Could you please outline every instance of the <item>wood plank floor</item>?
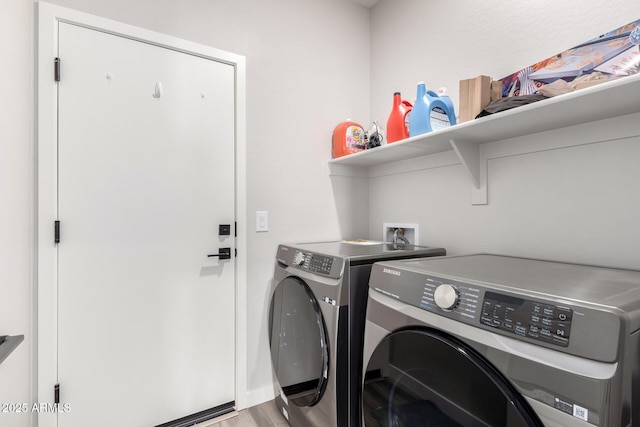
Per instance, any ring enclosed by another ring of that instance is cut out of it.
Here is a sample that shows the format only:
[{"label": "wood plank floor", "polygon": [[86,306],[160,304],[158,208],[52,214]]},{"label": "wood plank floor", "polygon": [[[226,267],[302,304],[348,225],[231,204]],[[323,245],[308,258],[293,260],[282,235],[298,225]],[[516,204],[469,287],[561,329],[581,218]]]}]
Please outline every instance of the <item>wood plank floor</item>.
[{"label": "wood plank floor", "polygon": [[283,427],[288,426],[287,421],[277,409],[273,400],[240,411],[236,413],[237,415],[223,420],[223,418],[202,423],[193,427]]}]

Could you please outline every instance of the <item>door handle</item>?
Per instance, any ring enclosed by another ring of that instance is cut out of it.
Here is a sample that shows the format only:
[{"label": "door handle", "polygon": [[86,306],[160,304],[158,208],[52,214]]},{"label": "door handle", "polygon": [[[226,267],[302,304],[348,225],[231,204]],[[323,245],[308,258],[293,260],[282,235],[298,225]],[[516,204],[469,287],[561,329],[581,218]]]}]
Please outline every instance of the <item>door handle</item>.
[{"label": "door handle", "polygon": [[219,250],[218,254],[210,254],[206,256],[209,257],[219,257],[220,260],[224,260],[232,258],[231,257],[231,248],[219,248]]}]

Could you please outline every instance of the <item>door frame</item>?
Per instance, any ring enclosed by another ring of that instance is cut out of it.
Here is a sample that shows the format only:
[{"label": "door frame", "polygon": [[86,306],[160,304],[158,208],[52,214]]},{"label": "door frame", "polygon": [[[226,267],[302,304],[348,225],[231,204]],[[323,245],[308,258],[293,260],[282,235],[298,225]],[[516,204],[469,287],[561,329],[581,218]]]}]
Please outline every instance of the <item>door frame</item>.
[{"label": "door frame", "polygon": [[[57,144],[58,88],[54,78],[53,68],[54,60],[58,55],[58,23],[64,22],[88,28],[228,64],[235,68],[235,213],[240,226],[237,232],[236,243],[238,254],[236,258],[235,297],[236,346],[235,351],[235,395],[236,409],[244,409],[247,404],[246,305],[246,277],[247,239],[245,227],[246,207],[246,66],[245,57],[196,43],[51,4],[37,2],[36,65],[37,100],[36,117],[37,161],[36,168],[37,220],[36,224],[37,250],[34,268],[37,283],[35,301],[37,305],[33,312],[37,342],[34,347],[33,356],[37,389],[35,395],[37,404],[53,403],[54,395],[53,389],[57,381],[57,252],[53,237],[54,221],[58,219],[57,210]],[[56,412],[38,412],[38,423],[40,427],[57,426]],[[64,391],[61,391],[61,404],[64,399]]]}]

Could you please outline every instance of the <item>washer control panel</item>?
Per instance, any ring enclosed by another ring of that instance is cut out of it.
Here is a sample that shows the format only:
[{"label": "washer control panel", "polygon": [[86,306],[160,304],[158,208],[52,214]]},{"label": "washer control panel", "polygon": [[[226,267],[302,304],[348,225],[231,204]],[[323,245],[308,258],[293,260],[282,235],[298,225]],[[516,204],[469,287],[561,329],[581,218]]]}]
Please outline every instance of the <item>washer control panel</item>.
[{"label": "washer control panel", "polygon": [[478,285],[450,279],[398,270],[385,267],[380,269],[374,266],[370,287],[386,295],[431,312],[479,327],[495,329],[518,336],[558,346],[567,347],[570,340],[573,312],[571,308],[511,295]]},{"label": "washer control panel", "polygon": [[446,311],[451,311],[456,308],[460,299],[459,293],[456,287],[450,284],[443,284],[438,286],[435,290],[434,295],[434,300],[437,306]]},{"label": "washer control panel", "polygon": [[568,346],[569,342],[572,318],[572,312],[570,308],[542,303],[525,299],[487,291],[484,297],[480,322],[485,325],[521,336],[562,346]]},{"label": "washer control panel", "polygon": [[[510,345],[511,339],[592,360],[610,363],[618,362],[631,333],[640,330],[640,317],[630,313],[636,313],[640,303],[638,288],[640,272],[591,266],[486,254],[477,254],[402,261],[386,261],[373,263],[369,284],[370,307],[376,308],[388,304],[390,309],[398,313],[397,317],[386,319],[378,315],[387,311],[371,311],[371,321],[386,328],[401,325],[425,325],[494,348]],[[482,330],[473,335],[472,327]],[[398,304],[388,299],[403,302]]]},{"label": "washer control panel", "polygon": [[410,301],[404,301],[430,311],[437,311],[454,314],[458,317],[464,318],[468,321],[473,321],[477,318],[480,296],[480,288],[460,282],[427,276],[419,304],[415,304]]}]

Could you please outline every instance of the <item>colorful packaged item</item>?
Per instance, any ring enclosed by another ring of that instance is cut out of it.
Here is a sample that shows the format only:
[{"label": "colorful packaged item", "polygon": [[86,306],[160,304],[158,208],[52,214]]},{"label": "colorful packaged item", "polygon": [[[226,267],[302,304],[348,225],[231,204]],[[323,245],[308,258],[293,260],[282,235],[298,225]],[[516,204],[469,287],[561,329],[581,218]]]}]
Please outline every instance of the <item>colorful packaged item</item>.
[{"label": "colorful packaged item", "polygon": [[366,148],[365,132],[361,125],[349,119],[337,125],[333,131],[332,144],[332,150],[333,158],[337,158],[362,151]]}]

